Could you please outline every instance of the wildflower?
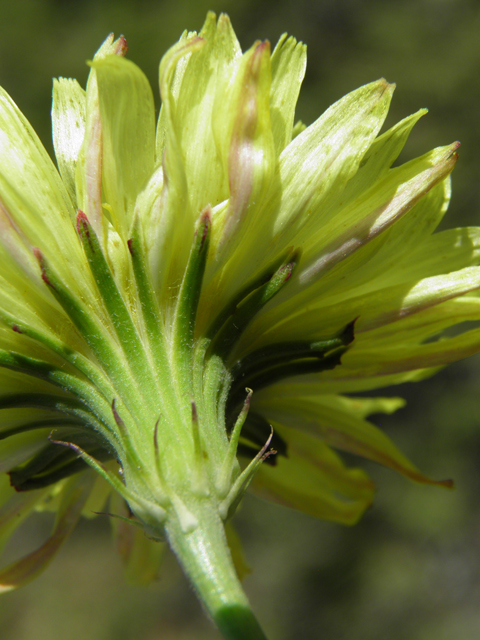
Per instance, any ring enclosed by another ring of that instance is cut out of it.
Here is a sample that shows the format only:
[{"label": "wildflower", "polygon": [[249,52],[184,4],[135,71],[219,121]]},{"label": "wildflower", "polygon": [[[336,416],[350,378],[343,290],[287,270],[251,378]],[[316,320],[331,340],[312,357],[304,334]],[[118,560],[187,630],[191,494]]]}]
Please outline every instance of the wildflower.
[{"label": "wildflower", "polygon": [[353,397],[352,393],[419,379],[480,349],[479,329],[443,338],[450,326],[480,318],[479,229],[459,229],[433,233],[447,208],[458,143],[434,150],[417,159],[391,168],[423,109],[379,136],[394,88],[382,79],[346,95],[308,128],[294,121],[294,110],[305,68],[305,46],[283,36],[271,55],[268,42],[257,42],[243,55],[227,17],[209,14],[200,34],[184,34],[160,64],[161,111],[156,128],[152,91],[143,73],[125,57],[126,40],[108,37],[93,59],[85,93],[75,80],[61,78],[54,83],[52,118],[57,171],[26,120],[3,91],[0,100],[0,354],[1,484],[0,541],[4,542],[33,510],[49,509],[58,513],[52,535],[41,548],[0,572],[0,587],[6,591],[27,582],[45,567],[82,514],[109,511],[130,575],[143,582],[154,577],[161,554],[160,540],[167,539],[225,637],[264,637],[253,617],[234,571],[223,529],[250,483],[258,493],[312,515],[352,525],[372,502],[375,487],[363,470],[347,468],[334,450],[348,451],[388,466],[419,482],[450,485],[425,478],[382,432],[365,419],[373,412],[391,412],[403,405],[400,399]]}]

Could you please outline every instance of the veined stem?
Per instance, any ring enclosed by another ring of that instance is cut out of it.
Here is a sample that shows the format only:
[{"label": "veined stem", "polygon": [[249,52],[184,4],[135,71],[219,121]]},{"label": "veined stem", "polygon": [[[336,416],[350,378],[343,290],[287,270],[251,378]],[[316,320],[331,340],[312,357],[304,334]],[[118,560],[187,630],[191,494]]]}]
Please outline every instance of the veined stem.
[{"label": "veined stem", "polygon": [[183,530],[180,520],[175,517],[171,517],[165,527],[169,541],[186,575],[193,585],[201,601],[226,640],[267,640],[251,609],[248,601],[236,574],[224,532],[224,526],[213,505],[207,500],[201,500],[193,512],[198,524],[190,533]]}]

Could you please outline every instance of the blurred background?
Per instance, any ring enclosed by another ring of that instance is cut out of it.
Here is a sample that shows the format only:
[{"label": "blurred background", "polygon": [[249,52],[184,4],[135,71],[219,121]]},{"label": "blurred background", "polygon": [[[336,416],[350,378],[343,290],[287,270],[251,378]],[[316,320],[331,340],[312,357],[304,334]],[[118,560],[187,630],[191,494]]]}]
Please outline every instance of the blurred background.
[{"label": "blurred background", "polygon": [[[377,501],[358,526],[349,529],[319,521],[249,497],[235,519],[252,572],[244,582],[254,607],[272,640],[304,639],[407,640],[477,640],[480,636],[480,368],[480,357],[456,364],[436,377],[417,385],[385,390],[391,395],[403,395],[409,401],[406,409],[377,421],[422,471],[436,478],[455,478],[456,492],[417,486],[387,470],[361,462],[378,484]],[[445,225],[456,226],[480,223],[480,125],[478,115],[480,92],[480,5],[477,0],[222,0],[0,0],[0,82],[28,117],[51,153],[50,110],[52,76],[76,77],[84,86],[88,70],[85,64],[110,31],[127,36],[130,56],[145,72],[156,89],[158,64],[163,52],[178,39],[183,29],[200,30],[208,8],[229,13],[243,48],[247,48],[257,39],[268,39],[274,44],[285,30],[308,44],[308,69],[296,116],[309,124],[343,94],[382,75],[398,85],[387,126],[424,106],[431,111],[416,127],[401,158],[405,160],[458,139],[462,142],[460,161],[453,175],[453,199]],[[125,584],[120,561],[109,538],[109,521],[102,517],[83,522],[46,573],[22,590],[2,596],[0,603],[0,632],[2,640],[42,640],[67,637],[71,640],[212,640],[219,637],[202,612],[171,554],[167,554],[159,581],[146,589]],[[40,515],[36,524],[22,530],[22,545],[39,545],[48,533],[50,522]]]}]

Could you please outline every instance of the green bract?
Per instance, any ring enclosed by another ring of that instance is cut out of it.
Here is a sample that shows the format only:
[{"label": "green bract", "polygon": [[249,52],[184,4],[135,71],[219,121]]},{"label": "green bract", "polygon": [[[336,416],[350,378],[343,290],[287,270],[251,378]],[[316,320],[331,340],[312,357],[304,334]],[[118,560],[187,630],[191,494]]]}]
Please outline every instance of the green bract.
[{"label": "green bract", "polygon": [[[26,120],[4,91],[0,98],[0,438],[1,496],[0,541],[5,541],[32,510],[53,509],[58,513],[52,536],[40,549],[0,573],[3,591],[29,581],[48,562],[81,515],[106,510],[125,519],[112,519],[131,577],[144,582],[154,577],[161,553],[160,539],[167,538],[226,637],[237,637],[219,611],[230,602],[248,607],[233,572],[223,528],[250,482],[264,496],[322,518],[353,525],[373,500],[374,486],[363,470],[347,468],[334,450],[358,454],[392,468],[417,481],[430,483],[367,418],[370,413],[395,411],[402,400],[344,395],[425,377],[440,366],[480,350],[480,332],[477,328],[448,338],[441,335],[449,326],[480,318],[479,228],[434,232],[448,206],[457,142],[392,168],[422,110],[380,135],[394,88],[384,80],[373,82],[344,97],[308,128],[294,122],[294,111],[306,64],[305,46],[283,36],[271,55],[269,42],[256,43],[243,55],[227,17],[210,14],[200,34],[184,34],[160,64],[161,113],[156,127],[152,90],[140,69],[125,58],[126,41],[109,37],[93,59],[86,92],[73,80],[61,78],[54,84],[52,118],[58,172]],[[248,638],[263,637],[252,620]]]}]

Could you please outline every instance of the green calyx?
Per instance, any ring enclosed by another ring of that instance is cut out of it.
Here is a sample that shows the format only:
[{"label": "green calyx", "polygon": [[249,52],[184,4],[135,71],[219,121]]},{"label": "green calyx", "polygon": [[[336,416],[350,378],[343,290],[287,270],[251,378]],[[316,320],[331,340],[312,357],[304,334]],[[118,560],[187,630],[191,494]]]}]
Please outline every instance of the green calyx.
[{"label": "green calyx", "polygon": [[[36,404],[52,414],[51,418],[17,427],[19,431],[43,427],[53,429],[50,441],[27,465],[12,472],[12,483],[20,490],[46,485],[89,465],[102,475],[126,500],[150,536],[161,537],[169,517],[178,518],[182,531],[193,531],[198,525],[198,504],[208,503],[222,521],[231,516],[262,461],[275,464],[274,454],[288,455],[286,443],[260,414],[249,410],[253,392],[283,377],[311,370],[334,368],[353,339],[353,322],[330,339],[315,343],[292,342],[259,349],[236,361],[231,358],[244,331],[263,308],[289,282],[300,256],[292,252],[269,270],[252,279],[214,319],[206,338],[196,336],[196,316],[208,255],[212,225],[210,208],[206,208],[199,217],[189,256],[178,292],[170,327],[165,324],[145,262],[143,243],[138,220],[134,222],[127,249],[140,303],[142,332],[138,330],[139,317],[133,315],[118,287],[99,240],[87,216],[81,210],[77,216],[77,232],[110,324],[102,327],[51,268],[39,250],[35,251],[43,279],[94,355],[94,360],[66,357],[68,349],[47,335],[16,323],[12,316],[3,318],[15,332],[26,332],[32,340],[71,362],[67,370],[44,360],[11,353],[0,353],[1,365],[41,378],[59,388],[60,396],[43,395]],[[123,476],[113,473],[104,463],[117,459]],[[18,407],[36,401],[18,396]],[[241,472],[237,456],[249,459]]]}]

